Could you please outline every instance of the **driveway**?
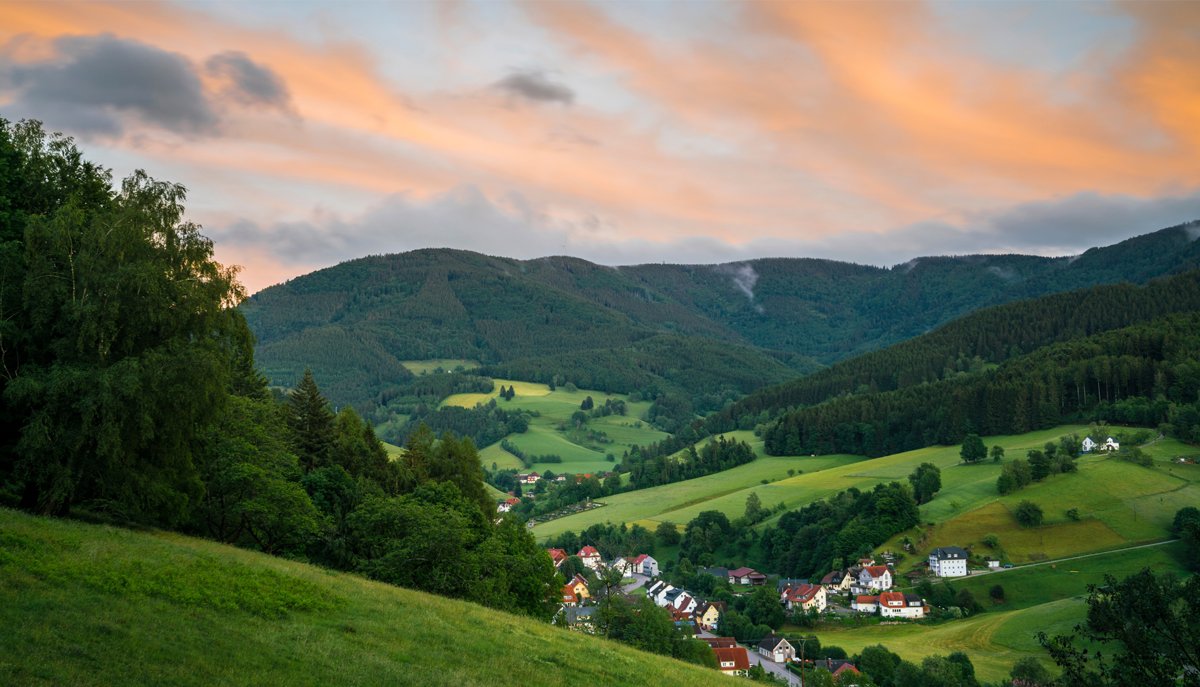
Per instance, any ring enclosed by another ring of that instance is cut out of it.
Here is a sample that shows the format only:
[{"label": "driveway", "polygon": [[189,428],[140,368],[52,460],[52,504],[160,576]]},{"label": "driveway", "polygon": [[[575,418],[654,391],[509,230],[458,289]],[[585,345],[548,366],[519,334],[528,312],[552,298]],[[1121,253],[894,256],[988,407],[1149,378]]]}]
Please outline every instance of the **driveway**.
[{"label": "driveway", "polygon": [[762,665],[766,671],[775,676],[785,679],[789,684],[800,685],[800,678],[795,674],[787,670],[784,665],[770,660],[758,654],[755,648],[747,648],[749,659],[751,665]]},{"label": "driveway", "polygon": [[622,590],[626,595],[644,586],[650,579],[648,576],[634,572],[631,576],[633,581],[623,586]]}]

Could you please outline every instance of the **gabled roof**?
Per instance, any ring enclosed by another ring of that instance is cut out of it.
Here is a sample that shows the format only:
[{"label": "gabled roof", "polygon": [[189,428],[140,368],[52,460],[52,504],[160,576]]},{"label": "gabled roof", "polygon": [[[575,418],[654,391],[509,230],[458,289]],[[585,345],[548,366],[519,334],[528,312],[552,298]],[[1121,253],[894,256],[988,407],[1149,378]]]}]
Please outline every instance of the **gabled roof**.
[{"label": "gabled roof", "polygon": [[579,551],[577,555],[582,558],[583,557],[599,557],[600,555],[599,551],[593,546],[588,545],[582,547]]},{"label": "gabled roof", "polygon": [[856,597],[855,602],[858,604],[878,604],[879,596],[869,595],[860,595]]},{"label": "gabled roof", "polygon": [[710,608],[715,608],[719,613],[724,614],[725,612],[725,602],[704,602],[699,605],[696,610],[696,614],[699,616],[706,614]]},{"label": "gabled roof", "polygon": [[578,603],[578,597],[574,590],[574,585],[568,584],[562,588],[562,598],[565,603]]},{"label": "gabled roof", "polygon": [[821,580],[821,584],[828,585],[840,583],[845,577],[845,571],[835,570],[825,575]]},{"label": "gabled roof", "polygon": [[731,637],[698,637],[697,639],[706,643],[713,648],[733,648],[738,646],[736,639]]},{"label": "gabled roof", "polygon": [[627,558],[626,560],[631,562],[635,565],[640,565],[648,558],[650,558],[648,554],[640,554],[631,560]]},{"label": "gabled roof", "polygon": [[834,670],[832,674],[835,677],[847,672],[852,672],[856,674],[860,674],[860,671],[851,663],[844,663]]},{"label": "gabled roof", "polygon": [[769,651],[773,651],[782,643],[786,643],[790,648],[791,644],[787,642],[785,638],[773,635],[769,635],[762,639],[758,645],[758,649],[764,649]]},{"label": "gabled roof", "polygon": [[888,592],[884,592],[879,595],[879,604],[882,606],[896,607],[905,605],[905,595],[900,592],[890,591]]},{"label": "gabled roof", "polygon": [[733,667],[724,667],[723,670],[749,670],[750,667],[748,654],[745,648],[736,647],[714,647],[713,651],[717,658],[719,668],[722,663],[732,663]]},{"label": "gabled roof", "polygon": [[866,566],[862,570],[868,573],[873,578],[880,578],[886,573],[890,572],[887,566]]},{"label": "gabled roof", "polygon": [[581,575],[577,573],[572,579],[572,584],[583,584],[586,588],[587,584],[586,578]]},{"label": "gabled roof", "polygon": [[751,574],[757,572],[751,568],[745,567],[739,567],[739,568],[728,571],[728,575],[732,577],[740,577],[747,576]]},{"label": "gabled roof", "polygon": [[930,555],[937,560],[966,560],[969,554],[962,548],[954,546],[948,547],[940,547],[933,550]]},{"label": "gabled roof", "polygon": [[811,600],[824,588],[819,585],[805,584],[798,584],[800,585],[790,586],[784,590],[784,595],[787,600],[800,603],[806,603]]}]

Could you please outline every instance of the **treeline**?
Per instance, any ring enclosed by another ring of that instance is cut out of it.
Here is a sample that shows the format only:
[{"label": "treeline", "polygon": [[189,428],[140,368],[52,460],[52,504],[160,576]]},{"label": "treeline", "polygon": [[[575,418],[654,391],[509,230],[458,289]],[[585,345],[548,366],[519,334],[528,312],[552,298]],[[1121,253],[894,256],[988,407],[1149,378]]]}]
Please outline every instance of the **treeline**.
[{"label": "treeline", "polygon": [[[394,432],[399,438],[406,436],[420,426],[424,424],[436,433],[449,432],[472,439],[477,446],[488,446],[513,433],[524,433],[528,429],[531,413],[523,410],[504,410],[493,398],[487,403],[471,408],[455,406],[445,406],[434,408],[419,406],[402,427]],[[392,440],[392,430],[385,434],[385,439]]]},{"label": "treeline", "polygon": [[690,479],[718,472],[751,462],[756,458],[754,451],[746,442],[719,436],[697,451],[693,445],[688,445],[682,455],[659,455],[652,458],[644,458],[636,446],[622,459],[621,470],[629,473],[629,485],[633,490]]},{"label": "treeline", "polygon": [[[771,455],[844,452],[880,456],[930,445],[957,443],[968,431],[983,434],[1018,434],[1076,419],[1090,419],[1103,408],[1137,410],[1140,419],[1166,424],[1182,438],[1196,435],[1196,404],[1200,387],[1200,363],[1194,356],[1200,345],[1200,314],[1174,316],[1078,340],[1056,344],[1009,361],[994,370],[883,393],[872,393],[843,397],[786,414],[764,431],[765,449]],[[1146,418],[1145,409],[1156,408],[1159,415]],[[1132,399],[1155,399],[1154,405]]]},{"label": "treeline", "polygon": [[[844,396],[880,393],[976,374],[990,367],[1050,344],[1084,337],[1168,315],[1200,309],[1200,270],[1160,279],[1141,287],[1128,284],[1105,285],[992,307],[964,316],[929,333],[889,347],[860,355],[790,382],[764,388],[721,409],[704,419],[680,428],[689,443],[704,436],[767,424],[790,408],[813,405]],[[668,440],[657,446],[643,447],[643,456],[673,453],[683,447]]]},{"label": "treeline", "polygon": [[776,526],[765,530],[761,536],[761,543],[770,567],[786,577],[819,577],[830,570],[844,567],[860,555],[868,553],[893,536],[919,523],[918,505],[908,485],[897,482],[876,485],[870,492],[853,488],[781,516]]},{"label": "treeline", "polygon": [[69,139],[46,135],[36,123],[0,121],[0,464],[0,503],[51,516],[80,512],[119,523],[133,522],[198,534],[220,541],[356,572],[376,579],[547,619],[554,611],[554,566],[522,525],[508,518],[495,524],[495,505],[486,493],[478,455],[470,440],[418,430],[409,437],[403,457],[391,461],[371,427],[350,407],[334,414],[309,374],[282,404],[268,392],[266,380],[255,370],[251,337],[235,304],[243,296],[233,271],[214,262],[211,242],[183,218],[184,189],[137,172],[112,191],[109,172],[84,161]]}]

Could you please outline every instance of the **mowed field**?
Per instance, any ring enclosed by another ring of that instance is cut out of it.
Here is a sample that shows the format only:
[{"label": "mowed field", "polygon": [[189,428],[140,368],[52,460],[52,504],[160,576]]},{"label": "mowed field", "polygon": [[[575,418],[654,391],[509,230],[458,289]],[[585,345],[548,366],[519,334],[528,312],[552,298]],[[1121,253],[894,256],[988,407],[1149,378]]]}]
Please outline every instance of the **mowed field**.
[{"label": "mowed field", "polygon": [[[936,521],[974,508],[996,499],[995,482],[1001,467],[992,464],[960,466],[959,446],[926,448],[874,459],[843,455],[825,456],[763,457],[750,464],[710,476],[610,497],[602,501],[608,506],[537,525],[533,531],[540,538],[547,538],[568,530],[579,531],[596,522],[638,522],[652,528],[662,521],[684,524],[705,510],[718,510],[732,517],[742,515],[748,495],[756,492],[763,504],[770,507],[783,502],[790,510],[851,487],[868,489],[881,482],[904,481],[918,464],[930,461],[942,470],[943,492],[929,504],[922,507],[922,520]],[[987,446],[1001,445],[1012,458],[1066,434],[1083,432],[1086,426],[1065,426],[1016,436],[985,437]],[[750,432],[736,432],[726,435],[747,441],[761,454],[762,442]],[[797,470],[796,476],[787,476],[787,469]]]},{"label": "mowed field", "polygon": [[432,374],[439,368],[447,373],[455,370],[460,367],[464,370],[471,370],[479,367],[479,363],[473,360],[457,359],[432,359],[428,360],[423,360],[401,361],[401,365],[411,372],[416,375]]},{"label": "mowed field", "polygon": [[[650,406],[649,402],[630,402],[627,396],[590,390],[568,391],[561,387],[551,391],[547,385],[495,378],[495,389],[490,393],[457,394],[447,398],[443,404],[470,408],[494,399],[506,410],[528,410],[536,414],[525,433],[508,435],[507,440],[529,455],[559,455],[563,463],[535,463],[532,469],[542,472],[550,470],[556,473],[579,473],[610,471],[616,463],[605,460],[609,452],[617,459],[631,446],[653,443],[668,436],[639,419]],[[591,418],[582,434],[559,430],[560,425],[570,426],[570,419],[589,395],[597,407],[609,399],[625,401],[627,410],[626,415]],[[498,468],[524,469],[519,459],[503,449],[497,443],[480,449],[481,462],[489,470],[494,463]],[[514,387],[515,397],[511,400],[498,399],[500,386]],[[586,429],[604,433],[608,441],[588,440]]]}]

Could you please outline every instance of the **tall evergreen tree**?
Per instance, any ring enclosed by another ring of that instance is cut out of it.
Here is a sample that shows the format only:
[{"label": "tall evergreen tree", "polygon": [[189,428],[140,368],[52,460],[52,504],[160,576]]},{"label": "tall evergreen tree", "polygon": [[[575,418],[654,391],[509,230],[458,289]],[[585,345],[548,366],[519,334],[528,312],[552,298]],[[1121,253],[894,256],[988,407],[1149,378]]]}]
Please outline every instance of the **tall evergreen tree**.
[{"label": "tall evergreen tree", "polygon": [[293,447],[302,467],[305,472],[330,464],[333,459],[335,439],[334,416],[327,401],[320,392],[310,369],[306,369],[301,380],[295,389],[289,394],[289,404],[288,425],[292,433]]}]

